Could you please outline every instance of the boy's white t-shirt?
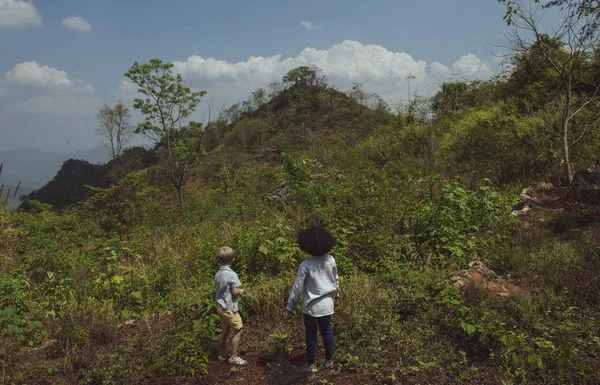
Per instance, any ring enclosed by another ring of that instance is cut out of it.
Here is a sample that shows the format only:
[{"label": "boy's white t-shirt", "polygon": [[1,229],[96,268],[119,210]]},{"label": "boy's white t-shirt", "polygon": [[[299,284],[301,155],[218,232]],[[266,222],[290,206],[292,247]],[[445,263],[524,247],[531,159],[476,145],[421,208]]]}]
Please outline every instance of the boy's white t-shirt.
[{"label": "boy's white t-shirt", "polygon": [[303,294],[303,299],[302,312],[315,317],[320,317],[330,315],[334,313],[334,301],[339,291],[339,287],[337,267],[334,258],[328,254],[321,256],[314,256],[302,262],[299,268],[296,279],[291,291],[286,309],[291,312],[298,302],[301,294]]}]

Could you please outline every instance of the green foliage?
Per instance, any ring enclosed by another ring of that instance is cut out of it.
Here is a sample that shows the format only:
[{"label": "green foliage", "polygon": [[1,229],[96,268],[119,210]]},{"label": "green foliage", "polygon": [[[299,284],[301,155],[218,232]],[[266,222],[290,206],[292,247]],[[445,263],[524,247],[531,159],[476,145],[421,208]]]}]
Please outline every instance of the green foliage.
[{"label": "green foliage", "polygon": [[40,321],[35,319],[31,312],[30,308],[32,304],[28,297],[30,287],[27,281],[17,276],[12,276],[0,275],[0,311],[0,333],[2,337],[0,347],[0,357],[5,358],[21,346],[26,345],[31,346],[40,342],[45,336],[43,325]]},{"label": "green foliage", "polygon": [[[417,97],[391,114],[380,100],[356,87],[346,95],[327,87],[317,69],[302,67],[287,74],[283,85],[255,92],[245,104],[229,109],[205,128],[199,124],[176,124],[160,111],[172,99],[153,100],[153,96],[175,93],[185,115],[194,109],[200,96],[183,88],[181,78],[171,74],[172,66],[155,60],[146,65],[134,65],[129,77],[153,84],[136,104],[148,118],[139,129],[162,136],[156,151],[165,162],[110,170],[116,182],[106,188],[93,188],[85,201],[59,214],[43,203],[30,201],[30,211],[0,212],[0,320],[5,378],[56,383],[121,384],[150,382],[157,376],[183,376],[182,381],[208,381],[209,359],[220,330],[214,299],[215,254],[221,246],[230,246],[237,252],[234,267],[249,294],[239,300],[245,331],[242,338],[242,353],[251,357],[263,356],[274,361],[269,380],[290,379],[290,361],[304,344],[300,310],[284,319],[283,308],[300,261],[307,257],[295,244],[297,230],[316,223],[326,226],[338,241],[332,253],[339,268],[341,289],[334,317],[338,368],[318,378],[324,382],[352,376],[360,383],[439,383],[480,384],[500,379],[508,383],[598,382],[600,349],[598,306],[598,238],[593,214],[585,225],[575,217],[576,204],[563,211],[540,208],[522,219],[509,215],[523,183],[552,176],[560,159],[552,106],[542,101],[533,108],[521,108],[543,94],[553,80],[547,73],[533,74],[520,91],[506,94],[507,77],[477,83],[447,82],[433,100]],[[501,297],[477,286],[457,289],[448,276],[474,259],[482,260],[503,277],[526,289],[523,293]],[[171,165],[171,175],[184,176],[187,200],[183,213],[168,193],[162,173]],[[577,165],[593,154],[598,139],[596,133],[573,145]],[[596,121],[595,111],[585,109],[575,120],[578,125],[591,127]],[[163,127],[170,127],[169,137],[163,136]]]},{"label": "green foliage", "polygon": [[156,188],[149,186],[147,182],[148,174],[147,169],[142,171],[131,173],[120,179],[118,183],[111,186],[105,189],[92,189],[90,196],[81,206],[81,210],[83,215],[97,222],[105,231],[109,232],[114,230],[121,231],[150,218],[158,207],[157,199],[161,196]]},{"label": "green foliage", "polygon": [[[510,109],[498,106],[486,109],[468,109],[461,114],[456,129],[445,133],[441,142],[440,158],[449,166],[456,165],[460,174],[478,178],[490,176],[497,183],[506,183],[510,181],[531,181],[549,174],[554,170],[560,158],[559,139],[552,129],[547,129],[548,126],[552,127],[553,119],[543,112],[532,115],[525,118],[511,113]],[[505,167],[508,163],[512,167]]]},{"label": "green foliage", "polygon": [[284,84],[290,87],[302,88],[306,87],[317,88],[321,88],[326,86],[326,78],[320,74],[320,69],[317,67],[312,67],[302,66],[294,69],[290,71],[284,76],[282,80]]},{"label": "green foliage", "polygon": [[484,181],[476,191],[468,191],[456,184],[447,185],[442,190],[436,202],[429,198],[419,202],[418,209],[409,214],[408,221],[408,231],[414,239],[419,250],[428,257],[429,261],[445,264],[450,264],[454,263],[463,264],[475,257],[477,251],[484,251],[490,241],[487,237],[480,234],[484,231],[494,233],[499,230],[501,235],[504,226],[508,226],[510,222],[509,214],[514,203],[514,198],[502,195],[497,189],[489,185],[489,181]]},{"label": "green foliage", "polygon": [[136,61],[125,75],[130,81],[138,87],[138,92],[145,96],[145,99],[137,98],[134,103],[134,108],[139,110],[145,117],[145,121],[137,127],[136,132],[141,133],[149,131],[155,133],[161,138],[165,136],[169,137],[176,129],[176,125],[190,116],[195,109],[205,91],[192,92],[190,88],[185,86],[181,75],[172,75],[172,63],[164,63],[159,59],[152,59],[147,63],[140,64]]},{"label": "green foliage", "polygon": [[195,323],[194,331],[174,334],[178,337],[177,341],[173,339],[174,330],[164,335],[163,340],[164,355],[159,356],[156,363],[157,370],[166,374],[179,373],[188,374],[193,376],[199,374],[206,374],[208,369],[208,363],[209,355],[205,348],[200,344],[202,336],[199,330],[201,327],[200,323]]}]

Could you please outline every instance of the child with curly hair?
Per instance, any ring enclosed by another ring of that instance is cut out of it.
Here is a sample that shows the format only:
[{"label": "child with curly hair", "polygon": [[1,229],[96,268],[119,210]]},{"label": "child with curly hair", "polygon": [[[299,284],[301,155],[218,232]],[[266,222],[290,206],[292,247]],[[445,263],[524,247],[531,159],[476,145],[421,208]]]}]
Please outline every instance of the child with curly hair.
[{"label": "child with curly hair", "polygon": [[306,351],[308,363],[308,371],[315,373],[318,369],[316,362],[317,340],[317,329],[319,330],[324,344],[326,356],[323,367],[328,368],[334,367],[334,341],[332,321],[335,299],[339,297],[339,284],[337,266],[334,258],[328,254],[336,242],[334,238],[327,230],[320,226],[313,226],[299,232],[297,236],[297,243],[302,250],[311,256],[301,263],[287,303],[286,310],[291,313],[300,299],[300,295],[303,295],[302,309],[306,334]]}]

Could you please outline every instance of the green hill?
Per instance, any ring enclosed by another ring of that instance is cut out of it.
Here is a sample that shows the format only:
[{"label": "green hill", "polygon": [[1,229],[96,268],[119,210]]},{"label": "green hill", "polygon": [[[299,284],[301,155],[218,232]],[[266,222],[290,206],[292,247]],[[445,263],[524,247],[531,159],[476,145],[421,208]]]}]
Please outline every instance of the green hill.
[{"label": "green hill", "polygon": [[[350,383],[374,384],[593,383],[600,381],[599,249],[598,205],[566,186],[561,186],[560,140],[553,127],[554,113],[545,103],[532,107],[510,77],[472,83],[447,83],[433,99],[418,98],[393,110],[374,95],[366,95],[358,87],[346,94],[330,87],[316,69],[302,67],[287,74],[282,85],[270,93],[259,89],[249,100],[223,111],[198,133],[193,125],[178,130],[172,154],[164,140],[142,156],[102,165],[66,162],[51,183],[28,196],[27,209],[0,213],[0,327],[3,334],[0,355],[6,377],[27,383],[104,384],[160,383]],[[298,230],[317,223],[329,229],[338,242],[332,253],[339,269],[341,290],[334,317],[337,364],[333,370],[324,370],[309,379],[298,367],[303,360],[304,332],[299,309],[286,319],[283,308],[300,262],[305,258],[294,240]],[[235,269],[249,294],[240,301],[245,326],[241,349],[250,367],[234,371],[217,362],[214,347],[220,329],[214,303],[215,255],[226,244],[236,251]],[[583,168],[598,145],[597,136],[572,145],[574,167]],[[183,186],[185,205],[181,208],[177,188],[169,174],[169,164],[186,169]],[[515,204],[524,198],[532,210],[511,216]]]}]

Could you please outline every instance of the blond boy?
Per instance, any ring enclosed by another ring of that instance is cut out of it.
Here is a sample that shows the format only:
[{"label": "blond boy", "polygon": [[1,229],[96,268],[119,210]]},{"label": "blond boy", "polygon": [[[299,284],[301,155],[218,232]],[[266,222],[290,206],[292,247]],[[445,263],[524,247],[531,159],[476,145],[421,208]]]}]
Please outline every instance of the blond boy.
[{"label": "blond boy", "polygon": [[243,326],[242,320],[238,312],[238,296],[247,294],[242,288],[237,274],[230,268],[235,260],[234,250],[229,247],[222,247],[218,253],[217,258],[220,268],[216,274],[215,279],[217,310],[220,320],[222,331],[218,343],[219,362],[226,362],[227,339],[231,330],[233,333],[231,351],[231,355],[228,361],[230,364],[243,366],[248,362],[237,355]]}]

